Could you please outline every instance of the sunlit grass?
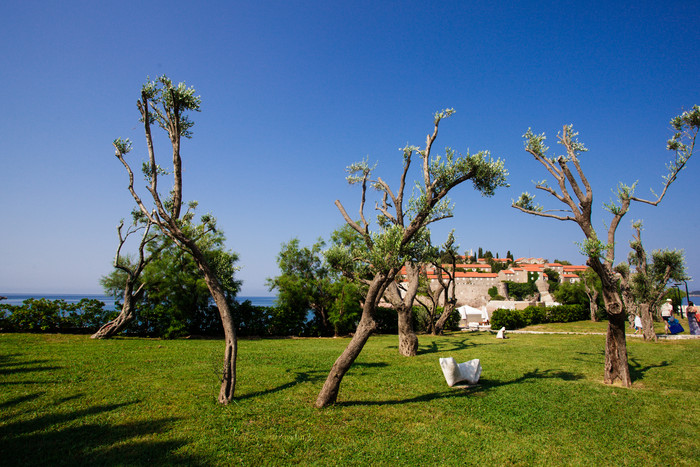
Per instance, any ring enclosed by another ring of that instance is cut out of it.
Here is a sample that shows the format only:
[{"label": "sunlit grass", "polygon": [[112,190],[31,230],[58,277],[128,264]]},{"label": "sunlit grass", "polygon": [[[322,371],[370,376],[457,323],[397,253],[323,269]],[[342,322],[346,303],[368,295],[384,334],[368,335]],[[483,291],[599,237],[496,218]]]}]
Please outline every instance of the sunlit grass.
[{"label": "sunlit grass", "polygon": [[[520,330],[528,331],[549,332],[571,332],[594,333],[607,333],[608,321],[591,322],[593,321],[579,321],[568,323],[550,323],[534,325],[526,327]],[[654,330],[659,335],[665,334],[664,322],[654,322]],[[681,317],[680,322],[685,330],[678,335],[690,335],[687,319]],[[634,335],[634,329],[630,326],[626,326],[626,335]]]},{"label": "sunlit grass", "polygon": [[[497,340],[491,333],[455,333],[444,337],[420,336],[420,352],[416,358],[399,357],[396,336],[373,336],[344,380],[337,405],[323,410],[313,409],[313,402],[334,360],[348,343],[348,339],[291,339],[241,340],[236,401],[225,408],[216,404],[217,375],[223,344],[216,340],[181,340],[121,339],[95,342],[84,336],[15,334],[0,335],[0,454],[3,465],[59,465],[98,464],[121,465],[329,464],[334,465],[465,464],[696,465],[700,463],[700,404],[695,403],[700,382],[700,340],[649,342],[630,338],[628,345],[634,388],[626,389],[602,385],[604,336],[511,334],[508,340]],[[480,358],[484,370],[479,384],[472,388],[447,388],[437,358],[453,355],[459,361]]]}]

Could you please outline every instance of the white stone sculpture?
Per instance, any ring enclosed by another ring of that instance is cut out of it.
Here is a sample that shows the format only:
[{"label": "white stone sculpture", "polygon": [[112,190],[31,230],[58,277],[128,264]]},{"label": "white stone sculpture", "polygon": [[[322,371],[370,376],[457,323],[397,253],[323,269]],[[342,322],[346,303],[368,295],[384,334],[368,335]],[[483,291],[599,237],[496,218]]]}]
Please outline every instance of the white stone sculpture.
[{"label": "white stone sculpture", "polygon": [[447,383],[451,387],[459,382],[464,381],[471,385],[475,385],[478,381],[482,370],[479,358],[458,364],[453,357],[439,359],[440,365]]},{"label": "white stone sculpture", "polygon": [[504,327],[502,327],[498,332],[496,337],[500,339],[504,339],[506,338],[505,334],[506,328]]}]

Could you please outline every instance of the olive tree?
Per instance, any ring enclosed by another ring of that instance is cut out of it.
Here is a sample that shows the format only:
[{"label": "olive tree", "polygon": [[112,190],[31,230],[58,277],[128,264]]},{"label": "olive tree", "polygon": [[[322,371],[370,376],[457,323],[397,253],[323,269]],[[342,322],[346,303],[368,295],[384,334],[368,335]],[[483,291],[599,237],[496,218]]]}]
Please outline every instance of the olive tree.
[{"label": "olive tree", "polygon": [[545,134],[534,134],[530,128],[524,135],[525,150],[535,158],[555,180],[555,184],[550,186],[546,181],[537,182],[535,188],[549,194],[565,206],[564,210],[546,210],[534,202],[534,196],[525,191],[512,206],[528,214],[564,221],[572,221],[580,227],[585,237],[581,245],[583,253],[588,257],[587,263],[601,279],[603,300],[609,320],[605,350],[605,383],[611,384],[618,380],[628,388],[631,384],[625,336],[625,311],[618,287],[618,279],[613,266],[615,255],[615,235],[620,222],[629,211],[632,201],[656,206],[662,201],[669,187],[673,183],[692,155],[697,134],[700,127],[700,107],[696,105],[690,110],[672,119],[671,124],[676,131],[666,147],[673,152],[674,156],[667,166],[669,173],[663,177],[664,184],[661,193],[649,200],[635,195],[636,182],[631,185],[619,184],[617,191],[617,201],[603,206],[613,216],[609,221],[606,238],[601,239],[594,228],[592,220],[593,204],[593,191],[580,163],[580,156],[588,150],[578,139],[578,134],[571,125],[564,126],[558,137],[558,141],[565,149],[565,155],[549,156]]},{"label": "olive tree", "polygon": [[[378,303],[405,263],[414,259],[424,246],[427,225],[451,216],[451,208],[447,195],[453,188],[470,179],[475,188],[485,196],[491,196],[499,186],[506,186],[507,172],[502,161],[492,159],[487,151],[456,157],[454,151],[447,147],[444,157],[431,155],[432,146],[437,136],[440,122],[454,113],[452,108],[434,114],[434,131],[427,136],[425,148],[407,145],[402,149],[403,166],[398,187],[395,191],[380,177],[373,178],[373,169],[366,160],[347,167],[347,182],[361,186],[359,214],[359,220],[353,219],[338,199],[335,203],[346,222],[362,238],[361,246],[347,250],[349,260],[363,263],[366,272],[362,275],[367,287],[359,323],[349,344],[333,365],[315,403],[316,407],[325,407],[336,401],[342,379],[361,351],[376,326],[374,315]],[[377,227],[372,231],[364,211],[369,188],[374,188],[381,197],[374,206],[378,212]],[[412,161],[416,155],[421,159],[420,174],[415,194],[406,200],[405,194],[407,181]]]},{"label": "olive tree", "polygon": [[[143,85],[137,105],[144,127],[148,156],[142,167],[151,201],[149,205],[137,192],[134,186],[134,174],[126,158],[132,147],[130,140],[118,138],[113,143],[115,154],[127,171],[129,178],[128,189],[140,210],[149,221],[178,245],[188,251],[203,274],[205,281],[219,312],[225,335],[225,346],[220,389],[218,401],[226,405],[233,399],[236,381],[237,338],[231,310],[227,301],[225,292],[217,275],[197,243],[198,238],[206,232],[217,228],[215,219],[208,215],[202,216],[201,224],[195,225],[193,212],[196,202],[190,202],[186,213],[182,214],[182,173],[181,138],[190,138],[193,124],[186,112],[200,110],[201,98],[196,95],[194,87],[187,87],[185,83],[174,84],[164,75],[154,80],[149,80]],[[172,149],[172,169],[167,171],[156,161],[152,131],[154,124],[166,132]],[[162,197],[158,185],[160,176],[172,174],[172,185],[166,198]]]},{"label": "olive tree", "polygon": [[[425,309],[428,322],[427,331],[434,335],[441,335],[448,320],[455,310],[457,301],[456,297],[455,276],[458,255],[457,251],[458,246],[454,244],[454,231],[451,231],[446,241],[439,252],[436,248],[432,259],[429,264],[436,278],[434,287],[433,282],[428,275],[428,264],[420,270],[421,280],[419,293],[423,298],[417,302]],[[443,305],[443,310],[438,317],[437,311],[441,301]]]},{"label": "olive tree", "polygon": [[631,251],[628,257],[630,265],[634,267],[634,271],[629,276],[627,290],[631,293],[631,297],[635,302],[642,322],[644,339],[656,341],[657,337],[653,327],[653,318],[652,313],[661,303],[667,290],[666,286],[669,280],[679,281],[689,279],[686,275],[684,258],[681,250],[662,249],[653,251],[651,257],[651,263],[649,263],[647,254],[643,246],[641,238],[642,222],[638,221],[633,223],[634,234],[633,239],[630,243]]},{"label": "olive tree", "polygon": [[458,257],[457,247],[454,243],[454,232],[450,232],[447,240],[443,246],[443,251],[442,258],[449,257],[449,264],[444,264],[441,260],[433,264],[435,268],[437,276],[437,291],[443,295],[443,310],[433,326],[432,331],[434,335],[442,335],[443,331],[448,320],[455,311],[457,302],[455,277]]}]

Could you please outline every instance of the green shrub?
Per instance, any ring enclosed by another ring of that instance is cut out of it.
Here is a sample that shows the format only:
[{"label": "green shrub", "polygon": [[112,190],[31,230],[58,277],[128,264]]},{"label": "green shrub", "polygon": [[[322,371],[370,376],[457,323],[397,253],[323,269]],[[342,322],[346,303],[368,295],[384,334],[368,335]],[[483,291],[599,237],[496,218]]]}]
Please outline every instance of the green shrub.
[{"label": "green shrub", "polygon": [[497,309],[493,313],[491,319],[491,325],[493,329],[504,327],[509,330],[512,330],[524,327],[526,324],[522,311],[518,310]]},{"label": "green shrub", "polygon": [[[430,317],[425,309],[421,306],[414,306],[413,309],[413,322],[412,320],[413,327],[416,332],[428,332],[430,325]],[[436,311],[436,315],[442,312],[442,308],[438,308]]]},{"label": "green shrub", "polygon": [[538,290],[533,280],[525,283],[520,283],[509,281],[505,281],[506,286],[508,295],[512,298],[519,301],[523,300],[527,297],[531,296],[538,292]]},{"label": "green shrub", "polygon": [[0,305],[0,329],[7,331],[38,331],[51,332],[85,330],[95,330],[102,324],[107,321],[106,317],[113,316],[114,312],[104,309],[105,303],[94,299],[83,299],[77,303],[68,303],[63,300],[49,300],[44,298],[38,299],[30,298],[23,301],[22,305],[14,305],[4,304]]},{"label": "green shrub", "polygon": [[590,318],[589,312],[580,305],[560,305],[547,308],[547,322],[571,322],[585,320]]},{"label": "green shrub", "polygon": [[398,334],[398,318],[397,313],[392,307],[377,307],[375,310],[374,319],[377,324],[376,333],[381,334]]},{"label": "green shrub", "polygon": [[447,330],[458,330],[459,328],[460,318],[461,320],[460,315],[456,308],[455,308],[450,315],[445,324],[444,329]]},{"label": "green shrub", "polygon": [[547,311],[545,307],[539,306],[527,306],[522,312],[523,317],[525,321],[525,326],[534,325],[543,323],[547,322]]},{"label": "green shrub", "polygon": [[488,293],[491,299],[494,300],[504,300],[505,298],[499,294],[496,286],[494,286],[488,289]]},{"label": "green shrub", "polygon": [[232,310],[237,329],[237,333],[242,336],[263,336],[268,334],[268,327],[275,310],[271,307],[254,306],[250,300],[246,300],[241,303],[235,301]]},{"label": "green shrub", "polygon": [[12,311],[15,307],[13,305],[5,304],[0,304],[0,331],[10,331],[14,330],[9,319],[12,313]]},{"label": "green shrub", "polygon": [[77,304],[75,304],[69,312],[67,319],[67,323],[68,327],[93,331],[97,331],[99,327],[117,316],[118,312],[114,310],[105,310],[105,302],[95,299],[82,298]]},{"label": "green shrub", "polygon": [[514,310],[498,309],[494,311],[491,319],[491,323],[493,330],[505,326],[509,331],[527,326],[546,323],[580,321],[589,319],[588,312],[585,308],[580,305],[562,305],[558,306],[547,307],[537,306],[529,306],[522,310]]}]

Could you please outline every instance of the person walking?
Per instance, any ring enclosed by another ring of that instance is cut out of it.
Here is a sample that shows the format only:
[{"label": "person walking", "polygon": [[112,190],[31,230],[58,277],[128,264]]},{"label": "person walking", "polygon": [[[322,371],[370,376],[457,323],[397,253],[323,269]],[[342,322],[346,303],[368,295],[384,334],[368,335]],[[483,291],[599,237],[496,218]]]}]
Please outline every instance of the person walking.
[{"label": "person walking", "polygon": [[673,314],[673,310],[672,301],[669,297],[661,306],[661,314],[664,321],[665,327],[665,334],[667,335],[669,332],[669,321]]},{"label": "person walking", "polygon": [[700,335],[700,316],[697,309],[692,301],[689,301],[689,304],[686,310],[686,315],[688,320],[689,328],[689,333],[692,335]]},{"label": "person walking", "polygon": [[643,332],[643,327],[641,318],[639,315],[635,315],[634,320],[634,330],[635,328],[634,334],[636,334],[639,332]]}]

